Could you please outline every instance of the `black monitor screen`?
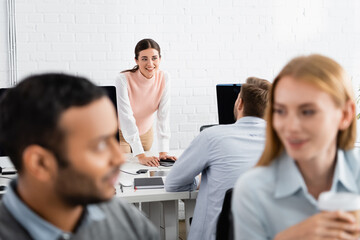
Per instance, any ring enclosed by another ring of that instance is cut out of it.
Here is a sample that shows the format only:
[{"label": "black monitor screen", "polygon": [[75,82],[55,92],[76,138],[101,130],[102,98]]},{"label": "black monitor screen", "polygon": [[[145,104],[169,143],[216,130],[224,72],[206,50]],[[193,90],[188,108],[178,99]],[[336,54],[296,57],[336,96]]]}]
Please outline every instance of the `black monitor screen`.
[{"label": "black monitor screen", "polygon": [[240,93],[241,84],[217,84],[216,87],[217,100],[218,114],[219,124],[230,124],[235,123],[234,109],[234,105],[239,93]]},{"label": "black monitor screen", "polygon": [[[117,113],[117,100],[116,87],[114,86],[101,86],[101,88],[105,89],[108,95],[108,96],[114,105],[116,111]],[[119,130],[117,133],[117,140],[120,141],[119,134]]]},{"label": "black monitor screen", "polygon": [[[2,96],[4,94],[7,89],[5,88],[0,88],[0,100]],[[1,146],[0,147],[0,156],[6,156]]]},{"label": "black monitor screen", "polygon": [[[106,90],[106,92],[114,105],[114,106],[117,112],[117,101],[116,90],[115,86],[102,86],[100,87]],[[8,88],[0,88],[0,98],[7,89]],[[1,146],[0,147],[0,156],[6,156]],[[117,139],[119,142],[119,131],[117,134]]]}]

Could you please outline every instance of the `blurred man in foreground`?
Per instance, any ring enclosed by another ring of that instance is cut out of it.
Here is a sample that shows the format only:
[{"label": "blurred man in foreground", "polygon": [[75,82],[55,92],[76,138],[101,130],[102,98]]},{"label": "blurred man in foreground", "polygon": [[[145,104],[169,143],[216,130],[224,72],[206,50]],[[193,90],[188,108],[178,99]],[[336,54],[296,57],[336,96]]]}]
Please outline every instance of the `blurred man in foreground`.
[{"label": "blurred man in foreground", "polygon": [[15,87],[8,90],[0,100],[0,143],[18,171],[18,178],[12,181],[0,204],[0,239],[26,239],[47,240],[70,239],[158,239],[158,234],[153,226],[137,209],[117,199],[112,199],[120,167],[125,161],[116,138],[118,128],[115,109],[105,92],[84,78],[60,74],[45,74],[32,76],[22,81]]}]

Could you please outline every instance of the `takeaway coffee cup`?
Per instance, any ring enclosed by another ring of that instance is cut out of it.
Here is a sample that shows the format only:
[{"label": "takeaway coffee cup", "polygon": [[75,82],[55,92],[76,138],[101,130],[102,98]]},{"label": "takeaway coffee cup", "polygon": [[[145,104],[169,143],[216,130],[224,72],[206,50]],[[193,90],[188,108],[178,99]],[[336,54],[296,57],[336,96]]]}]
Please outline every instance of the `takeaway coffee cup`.
[{"label": "takeaway coffee cup", "polygon": [[337,192],[322,192],[319,197],[318,206],[321,211],[335,211],[340,210],[352,213],[355,217],[357,221],[358,225],[360,225],[360,195],[355,194],[353,193],[341,192],[335,193]]}]

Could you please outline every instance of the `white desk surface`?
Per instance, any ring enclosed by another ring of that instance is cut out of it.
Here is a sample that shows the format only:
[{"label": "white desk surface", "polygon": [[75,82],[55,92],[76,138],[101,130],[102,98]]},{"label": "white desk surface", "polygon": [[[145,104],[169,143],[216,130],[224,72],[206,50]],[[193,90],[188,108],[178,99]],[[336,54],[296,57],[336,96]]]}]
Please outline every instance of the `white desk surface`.
[{"label": "white desk surface", "polygon": [[[197,190],[195,193],[190,191],[180,192],[166,192],[164,188],[162,189],[139,189],[135,190],[133,184],[133,179],[141,177],[149,177],[149,171],[170,171],[171,167],[150,167],[143,165],[139,163],[137,158],[132,156],[128,154],[126,163],[121,167],[121,170],[135,174],[137,170],[142,169],[148,169],[148,172],[143,174],[132,175],[121,171],[118,180],[124,186],[122,193],[120,189],[120,185],[116,185],[116,196],[121,198],[130,203],[141,202],[149,202],[162,201],[184,199],[194,199],[197,195]],[[182,150],[176,150],[170,153],[179,156],[182,152]],[[164,177],[164,182],[166,182],[166,177]],[[151,153],[146,153],[147,155],[151,155]]]},{"label": "white desk surface", "polygon": [[[171,167],[150,167],[143,165],[139,163],[137,158],[130,155],[132,154],[127,154],[127,159],[126,163],[122,165],[121,169],[127,172],[136,173],[137,170],[142,169],[148,169],[148,172],[144,174],[132,175],[128,174],[124,172],[120,172],[118,180],[120,184],[120,181],[123,185],[123,192],[121,192],[119,183],[115,186],[116,190],[116,196],[121,198],[130,203],[143,202],[148,202],[163,201],[181,199],[196,199],[197,195],[197,191],[173,192],[166,192],[165,189],[139,189],[135,190],[133,186],[133,179],[136,177],[148,177],[151,170],[158,171],[162,170],[165,171],[170,171]],[[10,180],[9,178],[13,178],[17,175],[5,175],[6,178],[0,178],[0,184],[7,185]],[[174,150],[169,153],[179,157],[183,151],[183,150]],[[7,163],[6,167],[12,167],[12,165]],[[150,155],[153,153],[148,152],[145,154]],[[164,178],[164,182],[167,180]]]}]

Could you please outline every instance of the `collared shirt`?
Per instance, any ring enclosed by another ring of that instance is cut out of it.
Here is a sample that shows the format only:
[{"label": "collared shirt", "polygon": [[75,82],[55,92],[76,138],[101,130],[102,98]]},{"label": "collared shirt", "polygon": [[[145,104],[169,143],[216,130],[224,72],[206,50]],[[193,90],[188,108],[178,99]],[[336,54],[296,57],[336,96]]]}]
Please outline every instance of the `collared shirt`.
[{"label": "collared shirt", "polygon": [[179,158],[175,163],[165,181],[165,187],[167,191],[184,191],[196,189],[198,184],[196,176],[202,172],[200,188],[197,198],[196,205],[188,239],[204,239],[208,240],[215,239],[216,225],[219,214],[222,208],[223,201],[226,190],[233,187],[236,181],[241,174],[253,166],[258,160],[264,148],[265,134],[265,128],[266,124],[264,120],[256,117],[242,117],[235,124],[215,126],[207,129],[201,132]]},{"label": "collared shirt", "polygon": [[[285,153],[284,153],[269,166],[265,167],[257,167],[249,171],[240,177],[236,184],[233,194],[232,203],[232,207],[235,223],[234,227],[236,239],[253,240],[258,240],[273,239],[276,234],[292,226],[305,220],[311,216],[319,212],[317,201],[308,191],[302,176],[294,160]],[[359,154],[358,150],[354,150],[346,151],[338,150],[336,163],[331,190],[333,192],[345,192],[360,193],[360,171]]]},{"label": "collared shirt", "polygon": [[[10,184],[5,195],[4,194],[3,201],[4,205],[17,221],[26,229],[33,239],[40,240],[57,240],[62,239],[66,240],[71,238],[72,234],[68,232],[65,232],[45,220],[38,215],[27,206],[23,202],[17,195],[15,190],[17,182],[14,179]],[[85,209],[85,211],[78,229],[89,225],[91,222],[103,220],[105,216],[100,208],[95,205],[88,205]]]}]

